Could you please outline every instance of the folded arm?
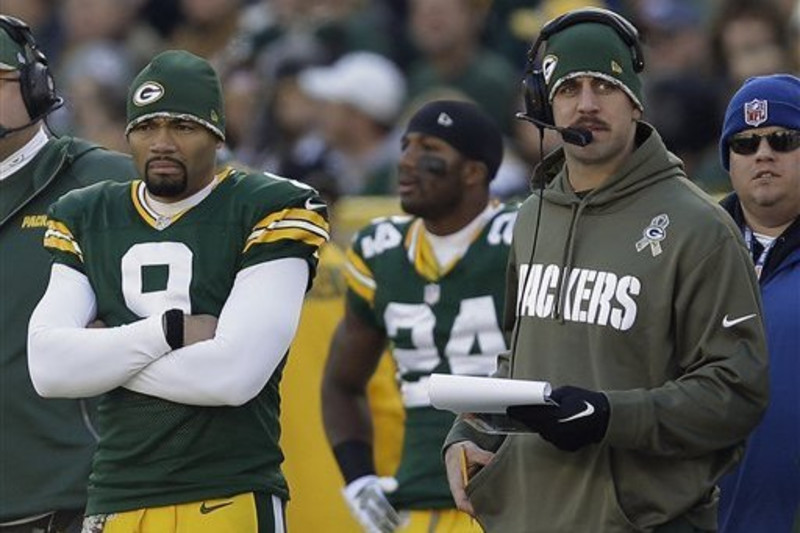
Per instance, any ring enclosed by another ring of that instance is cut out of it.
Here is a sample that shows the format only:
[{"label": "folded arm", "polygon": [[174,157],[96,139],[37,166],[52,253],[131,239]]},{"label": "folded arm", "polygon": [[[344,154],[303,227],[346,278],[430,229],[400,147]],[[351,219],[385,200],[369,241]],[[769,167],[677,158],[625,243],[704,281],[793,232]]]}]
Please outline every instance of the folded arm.
[{"label": "folded arm", "polygon": [[80,398],[98,395],[120,386],[149,364],[170,351],[161,323],[161,316],[153,316],[122,326],[110,328],[85,328],[95,317],[97,307],[95,294],[86,275],[64,265],[56,264],[52,267],[50,280],[45,293],[30,318],[28,337],[28,364],[33,384],[37,392],[44,397]]},{"label": "folded arm", "polygon": [[286,353],[296,330],[309,273],[307,262],[298,258],[288,258],[253,266],[240,272],[220,315],[214,338],[171,351],[164,334],[161,315],[152,316],[127,325],[107,328],[86,328],[96,315],[96,297],[86,276],[64,265],[54,265],[47,291],[32,315],[29,330],[29,365],[34,387],[41,396],[74,398],[98,395],[121,386],[142,393],[181,403],[200,405],[239,405],[253,398],[264,386]]},{"label": "folded arm", "polygon": [[221,310],[214,338],[178,349],[152,363],[122,385],[131,390],[176,402],[195,405],[240,405],[254,398],[263,388],[284,357],[296,332],[310,269],[305,260],[298,258],[286,258],[255,265],[239,272],[229,296]]}]

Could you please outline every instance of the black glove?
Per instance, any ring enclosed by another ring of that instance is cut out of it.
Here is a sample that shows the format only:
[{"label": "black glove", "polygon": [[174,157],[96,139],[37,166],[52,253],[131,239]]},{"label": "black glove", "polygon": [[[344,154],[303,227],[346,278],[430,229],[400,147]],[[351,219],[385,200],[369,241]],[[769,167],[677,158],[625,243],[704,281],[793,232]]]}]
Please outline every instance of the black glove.
[{"label": "black glove", "polygon": [[559,405],[523,405],[509,406],[506,411],[508,416],[523,423],[558,448],[565,451],[575,451],[589,444],[600,442],[604,437],[609,421],[610,408],[607,397],[602,393],[571,386],[564,386],[552,391],[551,398]]}]

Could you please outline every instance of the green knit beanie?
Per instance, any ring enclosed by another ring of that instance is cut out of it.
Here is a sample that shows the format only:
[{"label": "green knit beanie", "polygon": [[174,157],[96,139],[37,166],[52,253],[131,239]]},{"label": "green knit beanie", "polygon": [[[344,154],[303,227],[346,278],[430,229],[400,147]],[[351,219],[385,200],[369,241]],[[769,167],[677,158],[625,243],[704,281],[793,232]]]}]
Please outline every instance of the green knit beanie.
[{"label": "green knit beanie", "polygon": [[27,61],[24,49],[4,30],[0,29],[0,70],[18,70],[24,66]]},{"label": "green knit beanie", "polygon": [[551,103],[558,88],[564,81],[581,76],[590,76],[602,78],[615,84],[625,91],[639,109],[643,111],[641,81],[634,69],[632,51],[613,28],[603,23],[585,22],[567,27],[563,30],[549,37],[542,62],[542,69],[548,89],[549,100]]},{"label": "green knit beanie", "polygon": [[127,120],[126,135],[138,124],[146,120],[157,117],[173,117],[195,121],[209,129],[221,140],[225,140],[225,120],[221,87],[218,77],[212,66],[205,60],[186,51],[180,50],[170,50],[159,54],[137,75],[132,84],[127,98]]}]

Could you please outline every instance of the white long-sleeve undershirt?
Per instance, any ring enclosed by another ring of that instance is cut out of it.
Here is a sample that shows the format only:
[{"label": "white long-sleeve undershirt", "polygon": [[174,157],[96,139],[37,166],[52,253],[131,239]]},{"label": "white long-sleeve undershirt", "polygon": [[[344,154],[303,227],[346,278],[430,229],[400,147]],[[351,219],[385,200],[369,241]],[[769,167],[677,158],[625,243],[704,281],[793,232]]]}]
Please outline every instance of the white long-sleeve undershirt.
[{"label": "white long-sleeve undershirt", "polygon": [[196,405],[240,405],[256,396],[265,385],[284,356],[296,331],[309,274],[308,264],[301,258],[285,258],[253,266],[238,273],[231,292],[220,313],[214,338],[171,351],[165,339],[160,314],[127,325],[110,328],[85,328],[96,314],[96,297],[86,276],[66,266],[54,264],[46,292],[30,318],[28,346],[30,373],[37,392],[42,396],[75,398],[96,395],[121,386],[142,393],[181,403]]}]

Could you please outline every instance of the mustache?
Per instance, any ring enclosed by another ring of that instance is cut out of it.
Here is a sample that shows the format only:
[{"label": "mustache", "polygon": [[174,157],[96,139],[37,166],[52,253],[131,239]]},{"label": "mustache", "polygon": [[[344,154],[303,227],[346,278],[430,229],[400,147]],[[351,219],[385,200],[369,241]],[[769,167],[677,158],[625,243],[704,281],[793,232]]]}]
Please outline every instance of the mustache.
[{"label": "mustache", "polygon": [[169,162],[181,166],[185,171],[185,166],[183,162],[175,158],[167,156],[156,156],[150,158],[146,160],[146,169],[149,169],[150,165],[155,162]]},{"label": "mustache", "polygon": [[609,125],[605,122],[601,120],[597,119],[589,118],[583,118],[570,125],[571,128],[588,129],[594,128],[595,129],[609,129]]}]

